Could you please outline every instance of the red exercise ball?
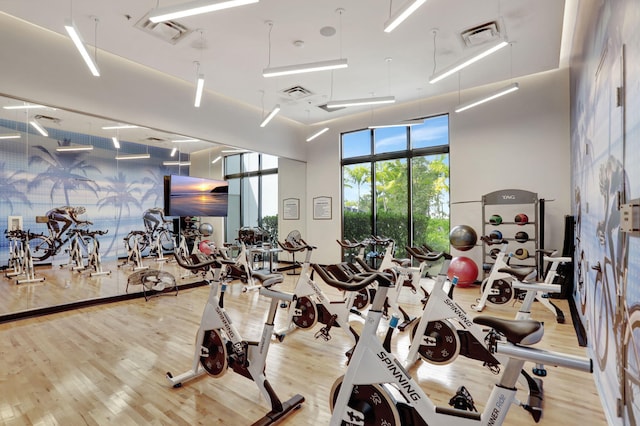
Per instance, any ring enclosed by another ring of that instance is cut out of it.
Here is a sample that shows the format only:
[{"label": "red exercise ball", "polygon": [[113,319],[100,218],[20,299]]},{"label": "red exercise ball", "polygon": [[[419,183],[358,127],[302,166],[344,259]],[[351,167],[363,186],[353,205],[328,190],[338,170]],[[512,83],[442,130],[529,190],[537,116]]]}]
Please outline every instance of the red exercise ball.
[{"label": "red exercise ball", "polygon": [[452,258],[447,273],[449,279],[452,280],[455,275],[458,279],[457,287],[468,287],[476,281],[479,271],[478,267],[472,259],[464,256]]},{"label": "red exercise ball", "polygon": [[212,243],[208,240],[204,240],[199,243],[198,248],[199,249],[201,253],[208,256],[212,254],[212,250],[210,244]]}]

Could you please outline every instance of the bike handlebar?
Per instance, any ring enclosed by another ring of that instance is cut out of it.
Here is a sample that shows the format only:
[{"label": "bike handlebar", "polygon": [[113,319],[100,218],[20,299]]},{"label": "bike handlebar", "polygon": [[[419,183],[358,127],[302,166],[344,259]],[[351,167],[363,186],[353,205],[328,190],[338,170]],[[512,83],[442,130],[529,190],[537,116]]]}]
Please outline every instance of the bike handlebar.
[{"label": "bike handlebar", "polygon": [[373,242],[380,245],[387,245],[394,242],[394,240],[393,239],[388,237],[374,236],[373,235],[370,237]]},{"label": "bike handlebar", "polygon": [[386,274],[378,273],[373,273],[357,274],[350,278],[349,281],[341,281],[337,279],[324,268],[318,264],[312,264],[313,268],[323,280],[325,282],[329,285],[335,288],[346,291],[358,291],[363,289],[375,281],[377,281],[379,286],[386,287],[393,287],[393,281],[388,278]]},{"label": "bike handlebar", "polygon": [[304,240],[301,239],[296,242],[299,244],[294,244],[288,241],[282,242],[278,241],[278,243],[283,250],[290,252],[296,252],[304,250],[312,250],[318,248],[307,244]]},{"label": "bike handlebar", "polygon": [[452,259],[452,256],[448,253],[442,251],[438,252],[431,252],[425,253],[414,247],[406,246],[406,249],[410,255],[422,261],[430,262],[434,262],[444,257],[446,259]]},{"label": "bike handlebar", "polygon": [[363,242],[352,242],[349,240],[344,239],[346,240],[336,240],[340,246],[344,248],[351,249],[356,248],[363,247],[367,245],[367,243]]}]

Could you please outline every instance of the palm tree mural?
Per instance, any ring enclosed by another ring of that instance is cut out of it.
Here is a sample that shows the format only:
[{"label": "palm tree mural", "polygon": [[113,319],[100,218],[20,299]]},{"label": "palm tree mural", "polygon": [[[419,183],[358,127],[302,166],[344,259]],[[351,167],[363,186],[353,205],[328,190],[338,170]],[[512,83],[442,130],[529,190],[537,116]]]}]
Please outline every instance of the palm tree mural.
[{"label": "palm tree mural", "polygon": [[31,207],[31,203],[25,193],[24,189],[19,189],[19,187],[23,187],[28,184],[28,180],[26,178],[22,178],[19,176],[25,172],[23,171],[18,171],[11,173],[5,170],[5,164],[3,161],[0,165],[0,204],[8,206],[10,213],[13,213],[13,201],[17,201],[21,204]]},{"label": "palm tree mural", "polygon": [[[100,173],[100,170],[83,159],[86,153],[76,153],[70,152],[62,154],[53,154],[48,149],[43,146],[38,145],[33,147],[37,152],[37,154],[30,156],[28,162],[29,166],[44,166],[45,170],[37,174],[33,180],[27,185],[28,190],[34,189],[46,182],[51,183],[50,198],[53,203],[54,196],[59,194],[61,190],[64,193],[65,205],[71,205],[69,196],[72,191],[87,190],[92,192],[97,198],[98,185],[92,180],[88,178],[88,171]],[[65,144],[57,142],[60,146]]]},{"label": "palm tree mural", "polygon": [[150,169],[146,170],[148,176],[144,177],[142,181],[142,185],[149,185],[142,198],[142,204],[145,205],[146,201],[149,200],[153,202],[148,207],[164,206],[164,176],[171,174],[168,168],[163,168],[158,170]]},{"label": "palm tree mural", "polygon": [[113,237],[109,246],[105,253],[110,253],[114,243],[118,237],[118,233],[123,212],[126,208],[129,217],[131,214],[131,207],[132,205],[139,209],[141,204],[137,195],[140,191],[137,181],[128,181],[127,177],[121,170],[116,177],[106,177],[108,184],[103,190],[109,195],[100,199],[97,204],[99,210],[106,207],[111,209],[115,209],[117,213],[115,233],[113,233]]}]

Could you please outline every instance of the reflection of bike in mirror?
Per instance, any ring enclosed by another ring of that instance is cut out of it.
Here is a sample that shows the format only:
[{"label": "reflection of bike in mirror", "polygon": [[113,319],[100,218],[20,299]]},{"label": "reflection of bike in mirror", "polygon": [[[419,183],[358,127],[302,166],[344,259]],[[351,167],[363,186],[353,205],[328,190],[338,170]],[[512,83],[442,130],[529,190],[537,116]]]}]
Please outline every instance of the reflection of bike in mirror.
[{"label": "reflection of bike in mirror", "polygon": [[34,261],[42,261],[58,254],[65,245],[71,241],[77,229],[83,229],[87,226],[92,225],[92,222],[88,221],[77,221],[74,225],[64,232],[58,233],[50,228],[49,227],[50,235],[35,235],[29,240],[29,244],[31,251],[31,255]]},{"label": "reflection of bike in mirror", "polygon": [[125,245],[128,250],[132,249],[137,243],[137,247],[142,256],[153,255],[157,256],[159,258],[163,258],[164,253],[173,251],[175,247],[175,240],[173,232],[168,229],[164,226],[158,226],[150,230],[144,231],[131,231],[125,238]]}]

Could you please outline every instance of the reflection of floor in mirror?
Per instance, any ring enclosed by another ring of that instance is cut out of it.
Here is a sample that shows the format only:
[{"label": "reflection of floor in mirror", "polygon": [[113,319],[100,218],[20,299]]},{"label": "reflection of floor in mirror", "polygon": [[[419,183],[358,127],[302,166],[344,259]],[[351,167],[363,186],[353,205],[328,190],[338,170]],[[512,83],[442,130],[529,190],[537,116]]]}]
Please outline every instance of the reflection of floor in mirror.
[{"label": "reflection of floor in mirror", "polygon": [[[44,277],[44,281],[17,283],[25,278],[24,274],[13,277],[7,277],[4,273],[0,280],[0,316],[12,313],[35,309],[46,308],[80,301],[96,299],[121,295],[126,293],[128,277],[135,272],[131,264],[122,265],[123,260],[104,262],[101,270],[111,272],[106,275],[90,276],[91,270],[75,271],[65,264],[59,266],[47,265],[40,265],[35,267],[34,277],[39,279]],[[152,257],[143,259],[143,264],[150,269],[160,270],[173,274],[179,286],[202,280],[199,275],[188,272],[181,268],[173,261],[158,262]],[[130,285],[128,293],[137,293],[142,291],[141,285]]]},{"label": "reflection of floor in mirror", "polygon": [[[194,355],[194,339],[210,289],[204,286],[182,291],[175,297],[157,297],[146,302],[141,298],[0,324],[0,356],[5,367],[0,372],[1,388],[11,390],[0,397],[0,424],[161,424],[184,425],[204,424],[235,425],[251,424],[269,410],[253,382],[229,371],[220,378],[204,377],[173,390],[164,376],[169,371],[176,375],[189,369]],[[300,392],[306,399],[302,407],[280,423],[284,425],[325,425],[329,423],[329,394],[334,381],[345,371],[345,351],[351,347],[352,341],[340,328],[332,328],[330,341],[313,338],[322,325],[318,324],[310,330],[291,333],[280,343],[273,341],[268,354],[266,374],[282,401]],[[545,398],[541,425],[583,426],[607,424],[591,374],[551,367],[544,380]],[[420,361],[409,371],[438,405],[446,405],[459,386],[464,385],[472,394],[478,409],[482,410],[496,376],[476,362],[459,356],[452,364],[437,366]],[[259,340],[269,301],[254,291],[244,293],[239,279],[227,291],[225,306],[235,326],[246,339]],[[566,324],[557,324],[549,311],[536,302],[532,309],[534,317],[545,322],[545,336],[538,346],[584,357],[586,350],[578,346],[569,314]],[[521,408],[513,406],[507,416],[506,426],[536,426],[531,416]],[[48,284],[63,291],[68,272],[48,271],[50,282],[21,288],[36,294]],[[421,313],[420,295],[403,288],[399,301],[413,316]],[[393,334],[392,351],[403,361],[408,352],[410,330]],[[480,295],[477,286],[457,290],[453,298],[469,313],[469,307]],[[500,307],[487,307],[484,313],[513,319],[517,307],[504,305]],[[70,282],[71,288],[104,285],[104,277],[98,280],[78,279]],[[298,277],[285,275],[282,289],[292,289]],[[280,308],[276,318],[276,329],[283,328],[286,311]],[[341,298],[340,293],[321,284],[332,301]],[[0,284],[3,293],[9,285],[16,292],[16,285],[4,279]],[[115,270],[121,286],[125,285],[125,272]],[[568,314],[567,301],[558,299],[557,304]],[[361,321],[353,321],[354,328],[361,330]],[[164,270],[176,267],[169,263]]]}]

